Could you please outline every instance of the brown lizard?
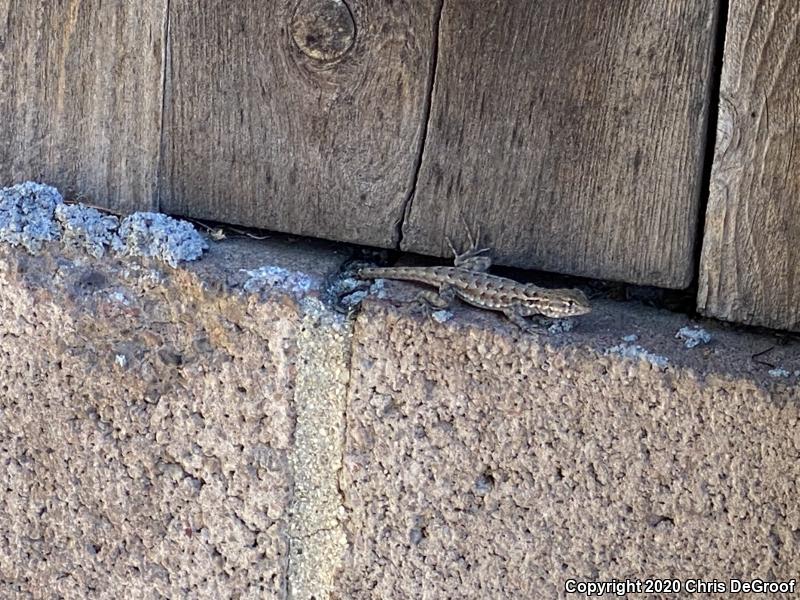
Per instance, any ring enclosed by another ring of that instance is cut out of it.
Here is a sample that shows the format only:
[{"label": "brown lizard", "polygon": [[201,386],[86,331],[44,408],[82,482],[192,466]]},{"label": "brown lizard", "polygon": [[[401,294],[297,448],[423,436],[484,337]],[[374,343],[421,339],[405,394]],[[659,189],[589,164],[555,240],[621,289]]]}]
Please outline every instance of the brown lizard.
[{"label": "brown lizard", "polygon": [[522,329],[528,330],[532,327],[525,318],[536,315],[552,318],[566,318],[590,313],[590,305],[584,293],[576,289],[549,289],[486,273],[491,265],[491,259],[485,255],[489,248],[479,249],[478,236],[474,238],[467,227],[467,235],[470,245],[469,249],[462,253],[457,252],[449,238],[447,241],[455,257],[454,266],[414,267],[365,267],[357,270],[354,275],[360,279],[372,279],[381,278],[416,282],[438,287],[438,293],[422,292],[419,298],[437,309],[447,308],[456,297],[469,304],[481,308],[500,312]]}]

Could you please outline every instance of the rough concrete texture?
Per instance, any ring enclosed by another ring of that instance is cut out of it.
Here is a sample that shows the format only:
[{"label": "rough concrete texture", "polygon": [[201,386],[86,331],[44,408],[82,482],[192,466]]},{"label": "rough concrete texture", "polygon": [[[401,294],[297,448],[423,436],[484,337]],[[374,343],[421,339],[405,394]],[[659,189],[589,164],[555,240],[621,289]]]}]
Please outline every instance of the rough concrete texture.
[{"label": "rough concrete texture", "polygon": [[[341,544],[342,533],[331,526],[321,536],[305,519],[317,519],[315,497],[298,504],[295,481],[292,464],[301,455],[307,473],[324,472],[341,456],[341,440],[334,450],[338,456],[319,467],[298,438],[297,357],[316,356],[313,340],[300,343],[305,327],[327,327],[326,352],[335,353],[333,333],[343,326],[328,314],[324,319],[302,309],[296,289],[286,285],[256,292],[243,291],[263,264],[301,275],[303,302],[312,303],[324,275],[343,260],[330,248],[315,250],[294,245],[233,242],[216,248],[191,270],[173,270],[153,261],[98,259],[51,244],[38,257],[0,245],[0,472],[3,510],[0,514],[0,598],[180,598],[287,598],[292,534],[322,537],[321,547]],[[341,407],[335,415],[326,415],[326,425],[342,417]],[[303,407],[304,428],[315,416]],[[344,392],[336,388],[334,404],[343,402]],[[338,495],[335,469],[328,479]],[[313,405],[313,391],[304,394],[305,403]]]},{"label": "rough concrete texture", "polygon": [[439,321],[410,313],[404,302],[415,294],[411,285],[387,283],[379,299],[369,299],[351,320],[324,305],[325,278],[337,271],[346,256],[331,245],[229,240],[213,245],[201,261],[176,269],[142,257],[91,256],[76,247],[45,241],[38,256],[0,244],[0,598],[561,598],[565,581],[665,577],[715,579],[790,579],[800,574],[800,354],[796,341],[703,322],[701,333],[684,316],[626,303],[602,303],[575,328],[525,335],[494,314],[463,307]]},{"label": "rough concrete texture", "polygon": [[[343,480],[350,547],[337,598],[563,598],[566,580],[601,581],[663,577],[714,579],[792,579],[800,575],[800,392],[796,376],[774,378],[751,355],[775,344],[773,339],[712,328],[712,346],[688,349],[676,335],[686,318],[629,304],[600,304],[572,334],[523,336],[506,324],[477,313],[442,324],[412,320],[387,305],[369,305],[360,315],[354,335],[352,379],[348,402]],[[792,372],[800,368],[800,354],[797,341],[768,355]]]}]

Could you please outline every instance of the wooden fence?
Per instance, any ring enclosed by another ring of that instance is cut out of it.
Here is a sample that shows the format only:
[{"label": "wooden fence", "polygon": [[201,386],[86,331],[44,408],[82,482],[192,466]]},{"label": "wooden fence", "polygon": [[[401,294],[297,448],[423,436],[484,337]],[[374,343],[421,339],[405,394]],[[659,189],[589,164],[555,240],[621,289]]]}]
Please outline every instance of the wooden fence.
[{"label": "wooden fence", "polygon": [[445,234],[461,240],[463,218],[480,224],[500,263],[669,288],[685,288],[698,278],[698,307],[704,314],[741,322],[800,331],[800,4],[795,0],[585,0],[581,2],[532,0],[346,0],[144,0],[137,2],[0,0],[0,184],[34,178],[118,211],[153,210],[344,241],[446,256]]}]

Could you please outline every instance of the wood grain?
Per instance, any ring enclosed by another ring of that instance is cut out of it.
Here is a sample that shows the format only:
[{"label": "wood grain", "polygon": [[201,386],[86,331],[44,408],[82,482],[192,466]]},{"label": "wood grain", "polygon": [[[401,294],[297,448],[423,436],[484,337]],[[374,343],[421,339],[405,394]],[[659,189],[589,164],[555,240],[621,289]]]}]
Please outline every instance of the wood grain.
[{"label": "wood grain", "polygon": [[466,1],[444,3],[430,120],[418,184],[404,227],[402,249],[445,256],[448,252],[443,236],[464,239],[461,215],[483,227],[500,263],[600,278],[678,288],[686,286],[692,278],[716,11],[716,1],[588,0],[584,2]]},{"label": "wood grain", "polygon": [[50,0],[46,2],[0,0],[0,184],[7,185],[29,179],[53,183],[69,196],[76,197],[123,212],[155,207],[162,99],[163,49],[167,0],[149,0],[142,2],[103,2],[99,0]]},{"label": "wood grain", "polygon": [[171,5],[171,61],[167,81],[162,177],[160,182],[162,210],[312,236],[390,247],[397,245],[405,201],[410,196],[425,116],[426,100],[437,4],[411,0],[384,2],[373,0],[279,0],[266,6],[261,0],[221,1],[172,0]]},{"label": "wood grain", "polygon": [[705,229],[698,294],[698,309],[705,314],[734,321],[800,331],[800,5],[794,0],[739,0],[731,4],[727,28],[715,151]]}]

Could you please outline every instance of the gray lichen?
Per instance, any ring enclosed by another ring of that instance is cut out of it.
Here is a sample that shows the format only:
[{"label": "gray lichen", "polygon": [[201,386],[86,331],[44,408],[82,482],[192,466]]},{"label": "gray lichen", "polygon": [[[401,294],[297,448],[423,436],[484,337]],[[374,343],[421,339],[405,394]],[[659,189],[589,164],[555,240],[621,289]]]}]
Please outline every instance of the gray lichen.
[{"label": "gray lichen", "polygon": [[620,344],[606,350],[605,354],[617,355],[628,358],[644,360],[661,369],[666,369],[669,363],[669,359],[665,356],[657,355],[648,351],[639,345]]},{"label": "gray lichen", "polygon": [[134,213],[121,221],[115,216],[106,215],[94,208],[80,204],[74,205],[66,204],[56,188],[35,182],[27,182],[0,190],[0,241],[23,246],[32,254],[40,252],[45,242],[62,240],[66,244],[80,248],[96,258],[103,257],[108,247],[123,255],[159,258],[175,268],[182,261],[190,261],[199,258],[208,247],[207,243],[191,224],[160,213],[144,212]]},{"label": "gray lichen", "polygon": [[312,287],[312,280],[304,273],[292,271],[276,266],[264,266],[254,270],[241,270],[247,274],[248,278],[244,284],[244,290],[249,293],[257,293],[277,287],[284,289],[298,297],[305,295]]},{"label": "gray lichen", "polygon": [[199,258],[208,247],[206,242],[190,223],[172,218],[161,213],[145,212],[136,212],[123,219],[118,230],[118,236],[114,241],[114,249],[121,254],[126,255],[159,258],[174,268],[182,261],[190,261]]},{"label": "gray lichen", "polygon": [[676,333],[675,337],[684,341],[685,348],[693,348],[702,344],[707,344],[711,342],[711,335],[704,329],[697,327],[684,326]]},{"label": "gray lichen", "polygon": [[94,208],[79,204],[75,205],[59,204],[55,210],[55,217],[62,229],[62,237],[65,244],[70,244],[83,249],[88,253],[96,258],[100,258],[104,256],[106,249],[119,243],[117,233],[119,225],[119,220],[116,216],[103,214]]},{"label": "gray lichen", "polygon": [[17,185],[0,189],[0,241],[9,243],[14,246],[24,246],[32,255],[41,252],[44,242],[55,241],[60,238],[60,231],[53,218],[56,206],[63,204],[63,198],[55,187],[33,182],[26,182]]}]

